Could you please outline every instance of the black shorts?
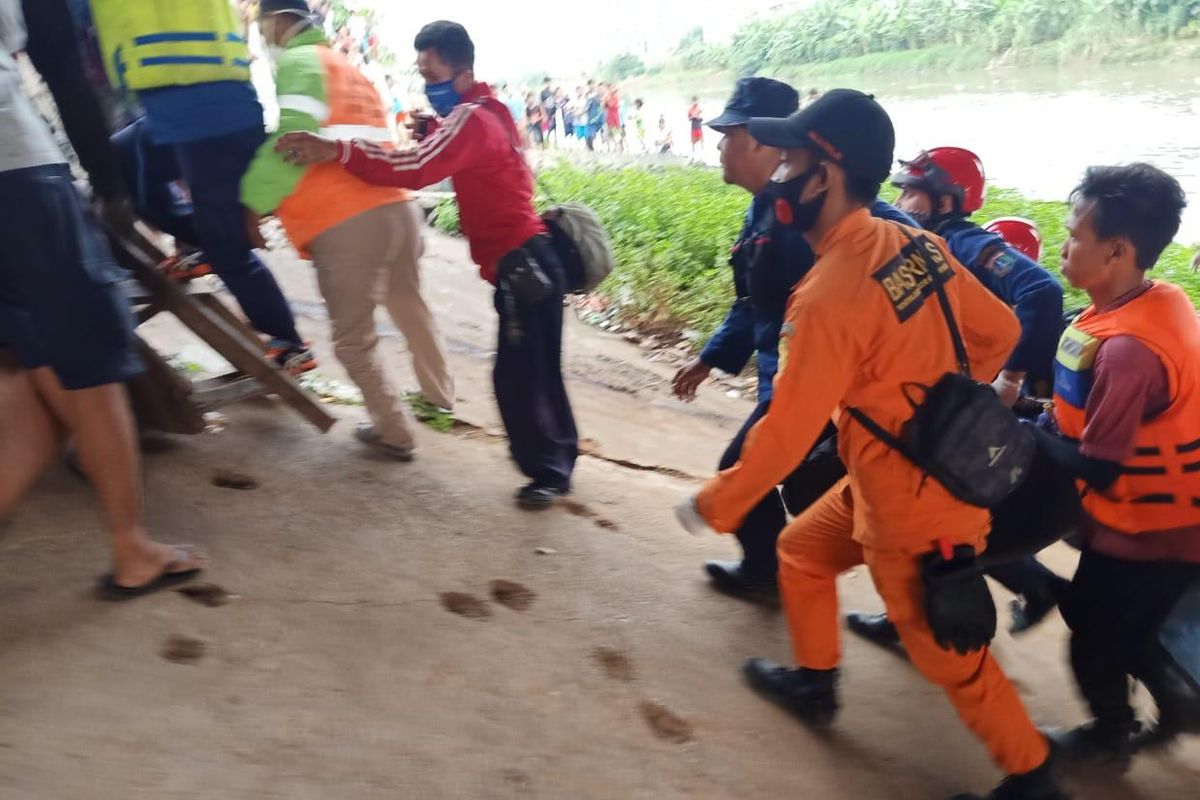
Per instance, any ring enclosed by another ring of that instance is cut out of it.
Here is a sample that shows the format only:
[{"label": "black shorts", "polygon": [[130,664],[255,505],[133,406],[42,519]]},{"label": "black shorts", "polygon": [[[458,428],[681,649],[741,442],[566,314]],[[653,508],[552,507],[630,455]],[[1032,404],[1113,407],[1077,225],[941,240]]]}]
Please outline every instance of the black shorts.
[{"label": "black shorts", "polygon": [[74,390],[127,381],[143,369],[136,352],[132,311],[119,286],[125,275],[114,262],[104,240],[89,221],[66,165],[49,165],[0,173],[0,343],[12,348],[24,368],[52,367],[65,389]]}]

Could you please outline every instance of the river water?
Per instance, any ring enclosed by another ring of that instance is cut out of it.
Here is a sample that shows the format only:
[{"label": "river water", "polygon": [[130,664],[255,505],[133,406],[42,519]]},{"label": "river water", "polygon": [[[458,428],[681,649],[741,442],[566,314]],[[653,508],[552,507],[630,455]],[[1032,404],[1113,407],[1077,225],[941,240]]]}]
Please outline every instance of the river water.
[{"label": "river water", "polygon": [[[1148,160],[1179,179],[1192,202],[1178,238],[1185,242],[1200,242],[1200,76],[1200,64],[1183,62],[1177,64],[1102,66],[1072,70],[1008,68],[899,79],[872,77],[859,80],[854,87],[874,93],[891,113],[897,132],[897,157],[910,157],[922,149],[939,145],[959,145],[975,151],[983,160],[990,181],[1038,199],[1065,199],[1088,165]],[[673,122],[676,153],[688,154],[686,114],[690,93],[648,91],[647,123],[666,113]],[[700,93],[706,116],[715,117],[721,110],[728,90],[708,87]],[[704,160],[716,163],[715,136],[709,131]]]}]

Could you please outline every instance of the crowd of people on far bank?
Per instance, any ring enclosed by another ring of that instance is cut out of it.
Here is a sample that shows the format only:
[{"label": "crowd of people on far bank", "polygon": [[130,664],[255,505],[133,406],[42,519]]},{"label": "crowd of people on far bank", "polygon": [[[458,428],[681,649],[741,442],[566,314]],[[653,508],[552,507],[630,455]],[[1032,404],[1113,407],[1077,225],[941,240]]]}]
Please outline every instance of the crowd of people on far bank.
[{"label": "crowd of people on far bank", "polygon": [[[730,251],[736,299],[716,336],[674,379],[675,395],[690,400],[714,368],[737,373],[757,356],[760,399],[709,481],[676,512],[687,530],[736,535],[743,558],[704,565],[715,588],[742,599],[781,598],[796,664],[750,659],[742,671],[753,689],[815,728],[832,724],[840,706],[838,575],[864,563],[886,607],[885,615],[848,615],[851,631],[904,651],[915,669],[942,690],[1006,775],[990,800],[1064,800],[1056,763],[1073,760],[1124,770],[1136,755],[1200,729],[1200,319],[1184,292],[1150,272],[1178,231],[1186,199],[1178,181],[1152,165],[1092,166],[1071,192],[1062,274],[1091,300],[1086,310],[1064,316],[1062,287],[1041,265],[1040,233],[1027,219],[974,221],[987,192],[983,164],[967,147],[937,143],[897,164],[892,120],[874,97],[837,88],[804,105],[794,87],[766,78],[746,78],[716,118],[688,115],[718,135],[724,178],[751,196],[742,232]],[[80,36],[63,0],[0,0],[0,132],[0,517],[7,515],[70,437],[103,505],[111,534],[113,569],[98,588],[106,600],[134,599],[196,576],[208,563],[196,549],[151,541],[143,516],[136,429],[123,384],[141,371],[130,312],[105,241],[95,230],[53,135],[25,96],[13,53],[24,50],[49,84],[110,233],[120,240],[138,217],[195,249],[225,284],[281,370],[302,371],[315,364],[272,274],[257,256],[262,218],[276,216],[299,253],[311,259],[330,315],[335,352],[363,393],[370,420],[354,432],[360,445],[406,463],[415,457],[413,428],[375,349],[374,307],[383,304],[408,341],[425,403],[449,409],[455,397],[439,333],[420,290],[421,233],[409,191],[452,179],[471,256],[494,291],[498,325],[493,382],[513,461],[528,481],[514,496],[524,510],[549,509],[572,491],[579,439],[561,368],[563,298],[585,284],[578,271],[594,241],[537,209],[516,111],[474,74],[475,46],[461,24],[442,20],[423,27],[413,44],[432,115],[418,119],[414,147],[395,148],[380,94],[330,38],[305,0],[259,0],[256,23],[275,64],[281,128],[268,135],[251,85],[244,29],[227,0],[90,0],[95,32],[113,88],[132,95],[142,112],[134,145],[111,132],[76,50]],[[998,618],[985,573],[1014,591],[1013,631],[1027,631],[1058,606],[1071,630],[1069,663],[1092,720],[1070,731],[1040,731],[989,649]],[[1036,552],[1064,537],[1082,551],[1073,577],[1058,576],[1036,560]],[[1144,685],[1157,705],[1154,723],[1143,727],[1130,703],[1131,679]],[[621,110],[618,92],[592,87],[600,107]],[[889,181],[902,192],[894,205],[877,197]]]},{"label": "crowd of people on far bank", "polygon": [[[686,109],[687,141],[676,146],[673,123],[666,112],[652,114],[644,98],[635,96],[632,100],[614,83],[589,79],[572,93],[555,84],[552,78],[546,77],[539,91],[525,89],[514,93],[506,83],[498,85],[499,97],[509,109],[524,143],[531,148],[577,150],[640,154],[679,155],[695,159],[704,156],[705,126],[704,110],[699,95],[693,95]],[[805,104],[813,102],[821,95],[818,89],[812,89],[806,96]]]}]

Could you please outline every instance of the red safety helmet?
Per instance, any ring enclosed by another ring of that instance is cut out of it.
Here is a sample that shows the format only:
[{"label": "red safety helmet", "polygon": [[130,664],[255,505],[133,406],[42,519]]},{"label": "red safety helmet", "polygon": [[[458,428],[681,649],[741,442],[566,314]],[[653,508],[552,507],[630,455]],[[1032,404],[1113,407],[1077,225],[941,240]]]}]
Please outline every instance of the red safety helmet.
[{"label": "red safety helmet", "polygon": [[1040,261],[1042,245],[1042,237],[1036,224],[1028,219],[1017,217],[1002,217],[989,222],[982,228],[1000,236],[1011,246],[1035,261]]},{"label": "red safety helmet", "polygon": [[891,182],[898,187],[912,187],[925,190],[937,195],[949,195],[955,198],[960,212],[969,215],[980,209],[986,200],[986,184],[983,166],[978,156],[966,149],[955,147],[937,147],[921,153],[912,161],[901,161],[901,170],[891,177]]}]

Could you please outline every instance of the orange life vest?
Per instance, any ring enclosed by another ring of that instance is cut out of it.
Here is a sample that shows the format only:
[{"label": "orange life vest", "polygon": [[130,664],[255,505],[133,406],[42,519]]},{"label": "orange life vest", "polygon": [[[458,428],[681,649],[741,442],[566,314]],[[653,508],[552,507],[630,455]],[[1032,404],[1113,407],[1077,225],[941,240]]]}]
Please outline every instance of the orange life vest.
[{"label": "orange life vest", "polygon": [[[309,167],[295,189],[280,205],[276,213],[293,244],[304,254],[311,242],[324,232],[349,219],[379,206],[406,200],[411,196],[403,189],[372,185],[353,175],[334,162]],[[385,109],[374,86],[339,53],[324,44],[315,47],[324,66],[329,114],[322,124],[321,135],[341,139],[359,138],[387,144],[392,142]]]},{"label": "orange life vest", "polygon": [[1086,425],[1086,403],[1092,387],[1094,363],[1099,346],[1107,339],[1124,335],[1134,337],[1152,351],[1164,365],[1169,382],[1170,404],[1165,411],[1138,427],[1135,455],[1122,465],[1122,474],[1111,488],[1101,492],[1080,483],[1084,508],[1095,520],[1118,531],[1133,534],[1200,525],[1200,319],[1187,295],[1173,284],[1157,282],[1146,292],[1112,311],[1099,313],[1092,306],[1073,322],[1062,337],[1056,359],[1054,413],[1062,434],[1079,441]]}]

